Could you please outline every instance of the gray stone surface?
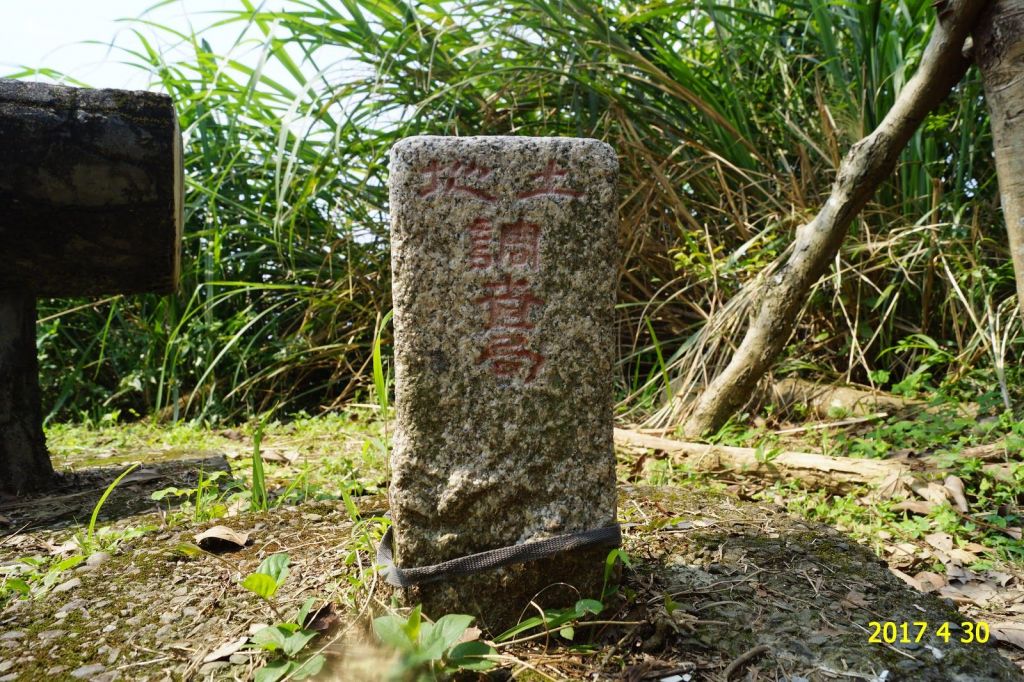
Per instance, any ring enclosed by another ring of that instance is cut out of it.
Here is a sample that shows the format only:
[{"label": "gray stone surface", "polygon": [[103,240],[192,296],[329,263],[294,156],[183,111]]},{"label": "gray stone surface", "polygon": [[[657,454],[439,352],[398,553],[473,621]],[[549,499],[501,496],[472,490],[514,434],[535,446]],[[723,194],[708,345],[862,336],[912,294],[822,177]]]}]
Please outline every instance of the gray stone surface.
[{"label": "gray stone surface", "polygon": [[[567,138],[487,137],[413,137],[396,144],[391,153],[391,193],[397,425],[392,458],[391,508],[395,525],[397,564],[403,568],[427,565],[481,551],[614,524],[615,520],[615,478],[612,434],[613,310],[617,261],[615,216],[617,161],[612,148],[595,140]],[[570,602],[600,590],[605,548],[412,588],[404,596],[435,618],[445,612],[475,613],[492,632],[514,622],[539,592],[546,603]],[[562,581],[574,588],[544,589]]]}]

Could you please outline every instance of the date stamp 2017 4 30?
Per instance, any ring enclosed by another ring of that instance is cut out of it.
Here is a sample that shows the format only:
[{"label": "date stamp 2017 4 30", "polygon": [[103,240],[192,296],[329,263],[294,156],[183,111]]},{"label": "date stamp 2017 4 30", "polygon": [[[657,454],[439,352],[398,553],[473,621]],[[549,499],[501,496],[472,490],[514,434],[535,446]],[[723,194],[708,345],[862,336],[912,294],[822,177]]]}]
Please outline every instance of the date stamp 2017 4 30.
[{"label": "date stamp 2017 4 30", "polygon": [[[909,622],[877,621],[872,621],[867,624],[871,630],[868,640],[869,643],[887,644],[902,643],[919,643],[925,637],[929,630],[929,623],[922,621]],[[976,622],[966,621],[958,624],[954,623],[952,627],[959,631],[959,637],[951,631],[951,624],[947,622],[942,622],[934,632],[934,636],[949,644],[950,639],[966,644],[984,644],[989,641],[990,631],[987,622],[981,621]]]}]

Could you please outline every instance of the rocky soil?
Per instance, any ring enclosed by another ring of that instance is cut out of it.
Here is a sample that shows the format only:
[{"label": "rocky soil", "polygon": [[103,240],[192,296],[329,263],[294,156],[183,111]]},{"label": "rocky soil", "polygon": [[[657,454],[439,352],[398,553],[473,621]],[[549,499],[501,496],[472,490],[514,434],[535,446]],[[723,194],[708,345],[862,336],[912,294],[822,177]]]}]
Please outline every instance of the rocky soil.
[{"label": "rocky soil", "polygon": [[[1001,642],[964,643],[970,622],[988,618],[976,608],[912,590],[866,549],[832,529],[791,517],[778,507],[692,489],[626,486],[620,490],[620,509],[631,566],[623,570],[621,586],[600,615],[576,624],[573,641],[538,630],[497,646],[500,665],[484,679],[708,680],[1022,680],[1020,650]],[[195,485],[197,461],[208,472],[215,461],[205,456],[148,467],[148,473],[119,486],[103,508],[111,533],[122,532],[122,539],[108,550],[95,552],[77,565],[36,580],[34,598],[10,598],[0,609],[0,681],[56,679],[123,680],[252,679],[268,655],[246,644],[253,631],[293,611],[310,596],[321,613],[320,634],[306,649],[327,656],[320,679],[384,679],[396,659],[369,633],[370,618],[390,610],[389,597],[373,570],[372,552],[384,529],[385,498],[380,495],[355,499],[358,514],[343,501],[321,501],[196,523],[158,507],[149,494],[170,484]],[[64,491],[37,500],[0,503],[0,567],[15,565],[27,557],[74,557],[82,548],[75,541],[114,470],[96,469],[69,479]],[[291,556],[291,572],[269,604],[238,585],[266,557],[280,551]],[[246,544],[197,550],[195,535],[218,523],[248,536]],[[922,621],[928,629],[919,642],[872,643],[873,623],[909,624],[912,641]],[[937,634],[943,622],[950,624],[948,642]],[[1024,602],[1024,594],[1008,593],[1005,600]]]}]

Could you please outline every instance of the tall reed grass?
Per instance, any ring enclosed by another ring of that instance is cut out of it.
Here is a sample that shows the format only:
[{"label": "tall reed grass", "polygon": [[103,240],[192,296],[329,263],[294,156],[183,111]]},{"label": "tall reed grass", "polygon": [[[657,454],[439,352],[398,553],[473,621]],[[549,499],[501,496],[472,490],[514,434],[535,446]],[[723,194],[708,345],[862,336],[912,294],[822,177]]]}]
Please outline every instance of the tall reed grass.
[{"label": "tall reed grass", "polygon": [[[382,376],[373,352],[377,323],[390,307],[385,154],[396,139],[418,133],[594,136],[616,148],[621,160],[620,383],[624,409],[653,410],[667,384],[696,387],[727,354],[753,301],[735,298],[741,287],[778,258],[825,195],[844,150],[878,122],[916,66],[935,14],[928,0],[847,2],[760,0],[630,2],[626,0],[293,0],[271,5],[239,0],[237,10],[212,15],[218,37],[229,27],[238,38],[215,46],[208,26],[187,30],[141,23],[133,41],[120,47],[177,101],[187,146],[187,227],[183,284],[178,296],[47,302],[40,337],[47,397],[57,417],[119,411],[173,418],[233,418],[249,412],[326,410],[373,389]],[[1004,363],[1019,333],[1007,302],[1013,290],[996,200],[990,138],[978,76],[973,71],[952,99],[929,120],[903,155],[898,170],[858,221],[831,273],[816,288],[783,368],[865,382],[896,383],[928,361],[934,376],[968,376],[976,366]],[[924,334],[948,352],[941,363],[904,339]]]}]

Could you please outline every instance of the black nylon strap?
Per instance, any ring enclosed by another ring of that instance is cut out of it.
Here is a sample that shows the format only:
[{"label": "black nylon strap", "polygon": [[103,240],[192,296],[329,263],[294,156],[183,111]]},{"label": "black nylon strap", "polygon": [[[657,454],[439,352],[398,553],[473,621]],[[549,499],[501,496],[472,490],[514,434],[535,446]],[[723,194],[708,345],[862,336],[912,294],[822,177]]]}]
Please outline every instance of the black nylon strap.
[{"label": "black nylon strap", "polygon": [[434,565],[401,569],[394,563],[393,544],[394,539],[392,527],[388,528],[378,547],[377,562],[385,567],[385,581],[396,587],[404,587],[443,580],[450,577],[467,575],[515,563],[523,563],[549,557],[559,553],[596,545],[615,547],[621,546],[621,527],[617,524],[597,529],[573,533],[486,551],[453,559]]}]

